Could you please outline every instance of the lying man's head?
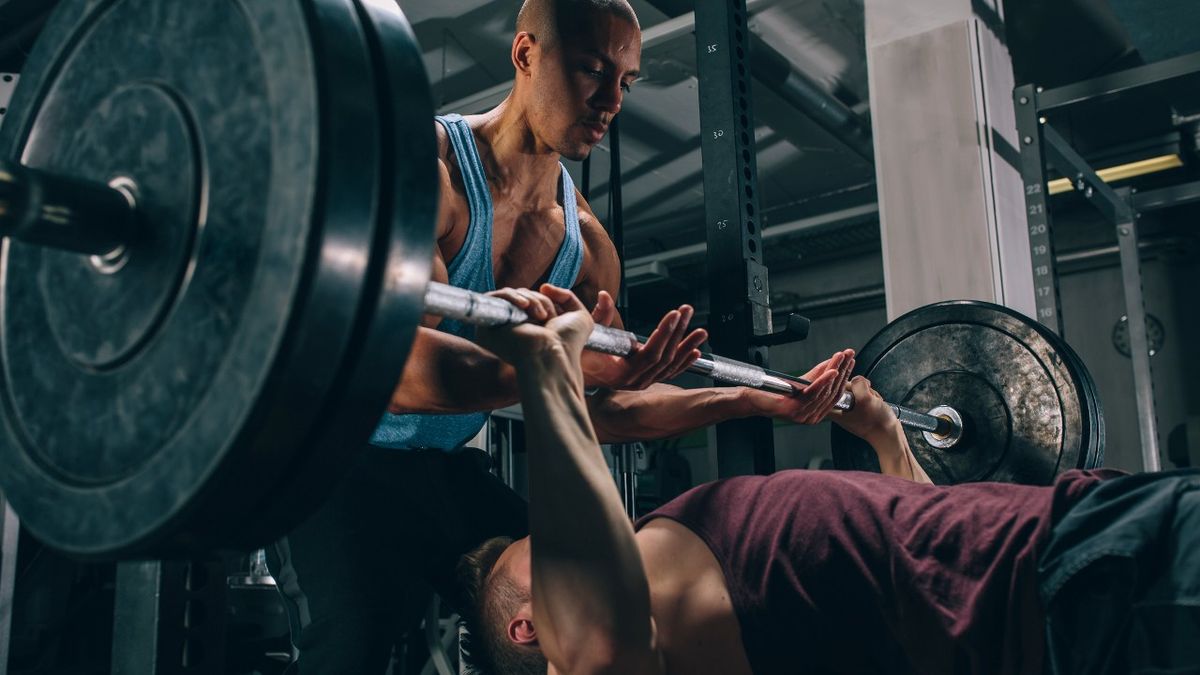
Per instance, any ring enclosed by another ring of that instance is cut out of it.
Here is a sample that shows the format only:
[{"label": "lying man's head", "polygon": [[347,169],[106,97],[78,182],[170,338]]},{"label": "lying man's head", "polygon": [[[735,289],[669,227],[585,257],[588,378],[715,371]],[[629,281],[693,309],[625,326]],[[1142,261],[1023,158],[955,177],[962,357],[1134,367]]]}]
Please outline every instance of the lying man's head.
[{"label": "lying man's head", "polygon": [[469,636],[463,642],[462,651],[473,671],[490,675],[546,675],[547,662],[539,647],[533,622],[531,592],[531,561],[528,537],[515,541],[505,536],[491,539],[461,559],[458,566],[458,575],[462,590],[461,614]]},{"label": "lying man's head", "polygon": [[641,32],[634,12],[627,0],[525,0],[519,12],[511,57],[517,70],[514,94],[528,112],[532,130],[539,141],[565,157],[576,160],[583,159],[603,136],[613,118],[620,109],[624,94],[639,74],[641,49]]}]

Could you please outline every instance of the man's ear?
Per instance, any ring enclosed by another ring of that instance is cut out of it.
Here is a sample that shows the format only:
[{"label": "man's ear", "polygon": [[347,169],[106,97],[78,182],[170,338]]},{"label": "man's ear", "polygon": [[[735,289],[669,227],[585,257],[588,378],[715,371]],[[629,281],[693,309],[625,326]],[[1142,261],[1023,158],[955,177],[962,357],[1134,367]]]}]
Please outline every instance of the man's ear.
[{"label": "man's ear", "polygon": [[523,614],[519,614],[510,621],[507,627],[507,634],[509,639],[516,644],[524,646],[537,646],[538,642],[536,629],[531,617]]},{"label": "man's ear", "polygon": [[525,32],[518,32],[514,38],[511,55],[512,62],[518,74],[531,75],[532,53],[537,44],[537,40],[531,33]]}]

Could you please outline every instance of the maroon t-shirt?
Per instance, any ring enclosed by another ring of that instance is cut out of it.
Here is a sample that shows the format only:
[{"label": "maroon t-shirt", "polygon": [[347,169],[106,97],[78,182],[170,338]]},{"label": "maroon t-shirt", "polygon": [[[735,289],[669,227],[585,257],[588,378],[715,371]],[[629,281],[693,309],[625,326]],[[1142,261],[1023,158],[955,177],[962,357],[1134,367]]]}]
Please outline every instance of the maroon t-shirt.
[{"label": "maroon t-shirt", "polygon": [[696,487],[638,521],[638,527],[655,518],[670,518],[686,526],[706,542],[723,568],[748,659],[756,675],[793,675],[809,673],[1040,673],[1043,653],[1043,616],[1037,593],[1037,559],[1053,523],[1095,483],[1116,473],[1069,471],[1048,488],[984,482],[950,487],[918,484],[873,473],[829,471],[786,471],[771,475],[732,478]]}]

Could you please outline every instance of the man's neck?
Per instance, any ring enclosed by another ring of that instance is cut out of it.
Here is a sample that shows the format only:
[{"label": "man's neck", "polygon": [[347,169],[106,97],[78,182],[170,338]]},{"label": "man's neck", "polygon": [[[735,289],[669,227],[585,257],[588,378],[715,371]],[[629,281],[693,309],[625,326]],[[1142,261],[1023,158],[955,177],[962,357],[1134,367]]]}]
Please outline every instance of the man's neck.
[{"label": "man's neck", "polygon": [[476,130],[485,171],[496,194],[530,208],[553,205],[558,200],[558,180],[560,176],[559,154],[536,138],[525,110],[511,96],[494,109],[482,115],[483,122]]}]

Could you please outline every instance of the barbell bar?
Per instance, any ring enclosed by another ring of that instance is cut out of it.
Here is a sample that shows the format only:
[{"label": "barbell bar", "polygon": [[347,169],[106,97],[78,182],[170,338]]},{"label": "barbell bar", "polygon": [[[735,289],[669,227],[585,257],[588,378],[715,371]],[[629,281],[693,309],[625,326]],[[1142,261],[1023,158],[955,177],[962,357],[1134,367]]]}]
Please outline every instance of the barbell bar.
[{"label": "barbell bar", "polygon": [[[475,325],[493,326],[519,324],[529,321],[527,314],[504,299],[436,282],[429,282],[425,296],[425,312]],[[687,370],[723,383],[744,386],[793,397],[811,383],[802,378],[716,355],[699,357]],[[948,405],[941,406],[937,415],[924,413],[895,404],[887,403],[903,426],[930,434],[944,448],[951,448],[963,435],[962,417]],[[595,325],[584,347],[590,350],[616,356],[629,357],[644,340],[634,333],[611,327]],[[835,404],[836,409],[847,411],[855,407],[852,392],[846,390]]]}]

